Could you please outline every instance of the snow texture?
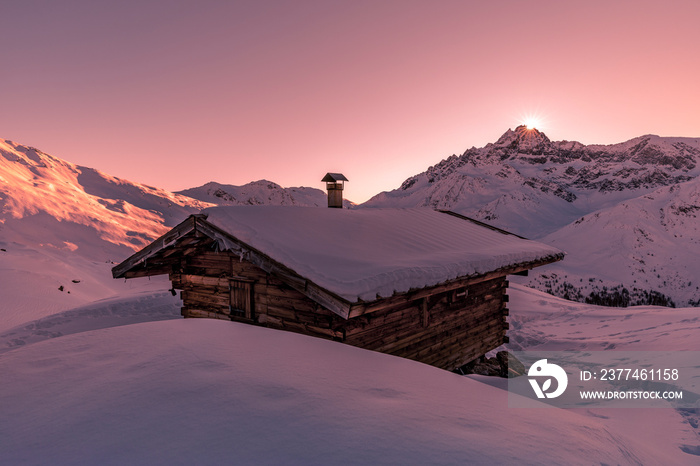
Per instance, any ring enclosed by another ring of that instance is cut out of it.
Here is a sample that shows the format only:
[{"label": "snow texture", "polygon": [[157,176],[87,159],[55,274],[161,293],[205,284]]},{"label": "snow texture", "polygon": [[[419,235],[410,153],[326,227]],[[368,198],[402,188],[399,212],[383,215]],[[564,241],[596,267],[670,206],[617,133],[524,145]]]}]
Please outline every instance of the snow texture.
[{"label": "snow texture", "polygon": [[[265,180],[258,180],[241,186],[229,185],[211,182],[199,187],[184,190],[176,193],[206,202],[218,205],[283,205],[313,207],[327,207],[327,193],[317,188],[303,187],[294,187],[284,188],[273,182]],[[343,205],[349,207],[355,204],[346,200]]]},{"label": "snow texture", "polygon": [[429,209],[325,209],[282,207],[234,207],[212,207],[204,211],[208,221],[324,288],[352,302],[359,300],[369,301],[394,294],[435,285],[460,277],[482,274],[507,266],[540,260],[562,253],[556,248],[492,230],[463,219]]},{"label": "snow texture", "polygon": [[[115,250],[117,246],[137,250],[162,234],[189,214],[211,205],[180,195],[113,177],[90,168],[81,167],[44,153],[36,149],[0,139],[0,224],[5,230],[1,242],[27,240],[33,244],[50,244],[56,247],[63,247],[63,240],[71,241],[78,250],[82,246],[70,237],[71,233],[79,237],[89,234],[98,237],[103,243],[88,240],[87,244]],[[56,239],[41,228],[46,226],[57,231]],[[53,218],[53,225],[46,225],[45,215]]]},{"label": "snow texture", "polygon": [[655,290],[672,298],[677,306],[700,305],[700,283],[698,279],[700,268],[700,177],[687,182],[660,188],[650,193],[589,214],[540,240],[567,251],[566,261],[537,269],[528,282],[531,286],[545,277],[568,283],[567,287],[578,290],[585,296],[605,286],[609,289],[625,285],[631,293],[635,288],[641,290]]},{"label": "snow texture", "polygon": [[[463,377],[419,363],[316,338],[242,324],[203,319],[144,322],[172,318],[176,308],[168,295],[139,295],[101,302],[38,320],[0,335],[1,344],[12,344],[6,337],[13,332],[26,343],[9,346],[0,359],[3,388],[0,392],[0,464],[172,464],[524,464],[697,464],[698,437],[697,414],[670,409],[508,409],[506,380],[479,376]],[[517,285],[511,292],[511,312],[520,349],[557,350],[600,349],[603,342],[625,349],[670,350],[697,349],[698,320],[692,309],[644,308],[625,311],[569,302]]]}]

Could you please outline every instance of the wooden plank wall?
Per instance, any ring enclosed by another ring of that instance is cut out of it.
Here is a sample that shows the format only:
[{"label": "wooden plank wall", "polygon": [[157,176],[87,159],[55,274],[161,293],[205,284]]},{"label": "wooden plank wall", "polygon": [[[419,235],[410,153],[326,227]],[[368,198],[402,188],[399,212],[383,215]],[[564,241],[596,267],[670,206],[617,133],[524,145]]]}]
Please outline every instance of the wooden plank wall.
[{"label": "wooden plank wall", "polygon": [[415,303],[410,307],[381,311],[349,320],[346,329],[346,343],[419,361],[439,367],[451,370],[475,359],[503,343],[507,328],[504,295],[508,286],[504,276],[468,287],[466,299],[454,301],[450,293],[443,293]]},{"label": "wooden plank wall", "polygon": [[230,303],[229,278],[231,274],[230,267],[230,257],[228,253],[219,253],[205,250],[184,258],[178,269],[183,273],[170,273],[170,279],[175,289],[182,290],[181,296],[183,301],[182,315],[186,317],[198,317],[217,318],[230,320]]},{"label": "wooden plank wall", "polygon": [[[171,280],[174,288],[182,290],[183,307],[182,315],[186,317],[213,317],[259,324],[269,327],[298,332],[342,341],[343,333],[333,329],[342,325],[345,321],[335,314],[327,310],[297,291],[248,262],[242,261],[235,255],[225,252],[206,251],[189,259],[183,269],[186,274],[171,274]],[[229,309],[229,280],[232,276],[253,280],[253,300],[254,312],[251,320],[231,313]]]},{"label": "wooden plank wall", "polygon": [[[264,271],[228,252],[206,251],[190,257],[182,268],[183,274],[170,274],[174,288],[182,290],[183,305],[182,314],[186,317],[205,317],[247,322],[344,342],[351,345],[404,357],[450,370],[472,361],[504,342],[507,328],[505,301],[507,282],[504,276],[468,286],[466,297],[455,297],[460,290],[445,292],[419,300],[363,315],[346,321]],[[253,280],[253,311],[251,320],[230,312],[229,280],[232,276]]]}]

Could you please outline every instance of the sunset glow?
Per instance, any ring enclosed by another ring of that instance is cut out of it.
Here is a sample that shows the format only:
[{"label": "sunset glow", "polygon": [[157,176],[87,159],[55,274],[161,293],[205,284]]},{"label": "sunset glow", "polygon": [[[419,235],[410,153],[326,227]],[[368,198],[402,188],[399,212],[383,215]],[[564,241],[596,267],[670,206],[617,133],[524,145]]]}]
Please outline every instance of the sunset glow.
[{"label": "sunset glow", "polygon": [[528,128],[526,129],[530,130],[542,128],[540,122],[537,118],[531,117],[527,119],[522,123]]},{"label": "sunset glow", "polygon": [[[42,9],[29,2],[12,2],[4,7],[1,34],[8,71],[1,79],[0,96],[7,111],[0,114],[0,137],[38,147],[56,156],[130,180],[175,191],[212,181],[239,185],[264,178],[286,186],[324,187],[318,180],[327,172],[342,172],[352,181],[346,185],[346,197],[358,203],[381,191],[390,190],[448,156],[495,141],[508,129],[523,123],[544,131],[553,140],[576,140],[586,144],[611,144],[649,133],[665,136],[700,137],[700,94],[697,90],[700,61],[692,59],[700,42],[700,2],[683,0],[634,3],[601,1],[578,2],[369,2],[305,0],[301,2],[178,2],[95,2],[79,0]],[[535,109],[540,118],[513,118]],[[527,54],[520,46],[527,36]]]},{"label": "sunset glow", "polygon": [[517,124],[526,126],[528,130],[536,129],[542,132],[551,129],[551,122],[544,110],[538,107],[537,109],[521,113]]},{"label": "sunset glow", "polygon": [[700,465],[700,89],[700,0],[499,0],[67,0],[1,1],[0,135],[0,465],[443,464],[581,464]]}]

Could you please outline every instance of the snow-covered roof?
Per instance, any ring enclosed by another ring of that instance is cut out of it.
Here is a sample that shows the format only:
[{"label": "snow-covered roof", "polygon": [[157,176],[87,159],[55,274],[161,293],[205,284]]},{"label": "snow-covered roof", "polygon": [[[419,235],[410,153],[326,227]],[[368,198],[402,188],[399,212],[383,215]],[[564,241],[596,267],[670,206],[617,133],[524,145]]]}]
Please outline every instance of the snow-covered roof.
[{"label": "snow-covered roof", "polygon": [[369,301],[399,293],[435,285],[460,277],[483,274],[505,267],[532,262],[557,260],[564,254],[556,248],[484,227],[468,220],[426,208],[398,209],[380,208],[334,209],[276,206],[226,206],[206,209],[207,221],[237,239],[249,245],[319,286],[351,302],[360,300]]}]

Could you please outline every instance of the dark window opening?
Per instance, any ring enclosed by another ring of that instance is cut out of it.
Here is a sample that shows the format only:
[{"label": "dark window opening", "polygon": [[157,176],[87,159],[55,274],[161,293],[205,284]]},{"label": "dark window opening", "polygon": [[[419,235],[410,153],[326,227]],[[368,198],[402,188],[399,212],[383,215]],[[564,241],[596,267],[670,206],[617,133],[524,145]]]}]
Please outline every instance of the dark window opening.
[{"label": "dark window opening", "polygon": [[450,300],[451,304],[461,303],[465,301],[467,299],[468,295],[468,289],[466,286],[457,289],[452,292],[451,298]]}]

